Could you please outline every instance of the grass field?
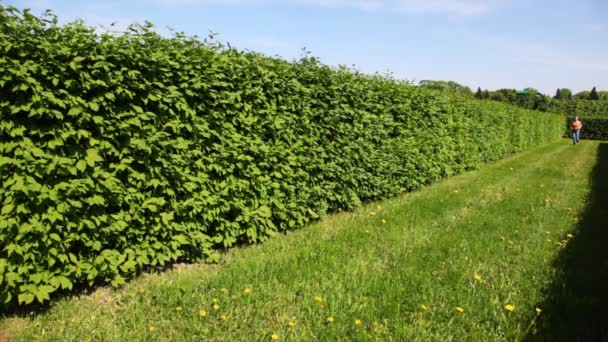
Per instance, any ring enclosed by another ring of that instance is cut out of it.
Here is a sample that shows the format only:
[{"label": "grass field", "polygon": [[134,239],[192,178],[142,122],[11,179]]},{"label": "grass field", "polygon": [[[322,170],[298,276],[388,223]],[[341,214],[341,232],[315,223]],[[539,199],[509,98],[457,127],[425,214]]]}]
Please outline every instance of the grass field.
[{"label": "grass field", "polygon": [[143,276],[116,290],[101,288],[90,294],[57,300],[53,306],[39,313],[7,316],[0,321],[0,339],[75,341],[146,341],[163,340],[186,341],[255,341],[278,340],[307,341],[384,341],[439,340],[446,341],[541,340],[608,340],[608,289],[608,143],[585,141],[575,147],[565,138],[559,143],[531,150],[400,197],[367,205],[353,212],[331,215],[318,223],[273,239],[265,244],[230,250],[219,265],[184,265],[168,272]]}]

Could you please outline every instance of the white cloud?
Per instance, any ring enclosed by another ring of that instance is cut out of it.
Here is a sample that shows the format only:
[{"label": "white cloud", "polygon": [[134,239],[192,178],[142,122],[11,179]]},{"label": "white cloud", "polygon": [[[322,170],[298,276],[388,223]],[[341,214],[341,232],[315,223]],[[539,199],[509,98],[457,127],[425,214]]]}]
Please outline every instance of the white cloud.
[{"label": "white cloud", "polygon": [[495,5],[492,1],[474,0],[401,0],[399,5],[402,11],[416,13],[447,13],[467,16],[484,14],[491,11]]},{"label": "white cloud", "polygon": [[347,9],[353,9],[365,11],[398,11],[406,13],[422,14],[431,13],[443,13],[467,16],[479,15],[484,14],[493,10],[503,3],[515,0],[289,0],[285,1],[273,0],[151,0],[152,4],[167,8],[193,7],[210,6],[241,6],[280,5],[292,4],[318,7],[336,9],[342,8]]},{"label": "white cloud", "polygon": [[380,0],[301,0],[302,3],[310,5],[331,8],[352,8],[362,10],[375,10],[388,7],[392,1]]}]

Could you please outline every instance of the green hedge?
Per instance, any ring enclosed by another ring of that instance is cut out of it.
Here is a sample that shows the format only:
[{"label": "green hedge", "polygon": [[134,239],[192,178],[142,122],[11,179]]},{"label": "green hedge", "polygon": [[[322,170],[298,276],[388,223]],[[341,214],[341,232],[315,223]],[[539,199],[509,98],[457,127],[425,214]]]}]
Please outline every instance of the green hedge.
[{"label": "green hedge", "polygon": [[525,149],[559,139],[563,131],[563,116],[529,111],[494,102],[452,97],[379,76],[368,76],[342,68],[330,68],[309,57],[293,62],[227,49],[212,41],[202,41],[179,34],[169,39],[155,34],[149,26],[133,27],[123,34],[100,34],[78,22],[59,27],[54,16],[38,17],[0,6],[0,303],[28,303],[48,300],[52,292],[107,282],[116,286],[141,271],[178,261],[217,260],[219,250],[238,244],[264,241],[272,234],[301,226],[329,212],[354,208],[364,201],[395,195]]},{"label": "green hedge", "polygon": [[[580,139],[601,140],[608,140],[608,118],[582,117],[580,119],[583,124],[583,127],[580,133]],[[574,117],[568,117],[567,120],[566,136],[571,137],[570,125],[574,119]]]},{"label": "green hedge", "polygon": [[578,99],[576,100],[553,100],[550,107],[551,111],[574,117],[574,116],[578,116],[587,118],[592,117],[601,117],[608,118],[608,100],[584,100]]}]

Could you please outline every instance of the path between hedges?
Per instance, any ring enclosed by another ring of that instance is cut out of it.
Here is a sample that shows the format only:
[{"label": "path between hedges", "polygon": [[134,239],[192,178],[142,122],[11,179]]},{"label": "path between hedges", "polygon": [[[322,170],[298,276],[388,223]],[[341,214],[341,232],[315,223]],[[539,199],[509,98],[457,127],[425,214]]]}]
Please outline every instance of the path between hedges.
[{"label": "path between hedges", "polygon": [[[585,198],[595,190],[588,185],[599,159],[608,158],[608,144],[588,141],[576,146],[565,140],[525,152],[475,171],[451,178],[417,192],[365,206],[353,212],[334,214],[318,223],[273,239],[265,244],[231,250],[220,266],[189,265],[161,274],[144,276],[117,290],[99,289],[91,295],[58,300],[48,311],[34,315],[31,321],[22,317],[9,317],[0,322],[0,331],[16,340],[105,340],[118,341],[169,340],[182,341],[205,340],[232,341],[270,340],[362,340],[511,340],[552,338],[561,317],[558,296],[550,291],[566,281],[568,263],[563,263],[564,257],[576,258],[574,247],[580,235],[588,235],[594,224],[580,225],[590,213]],[[584,320],[568,318],[572,329],[596,329]]]}]

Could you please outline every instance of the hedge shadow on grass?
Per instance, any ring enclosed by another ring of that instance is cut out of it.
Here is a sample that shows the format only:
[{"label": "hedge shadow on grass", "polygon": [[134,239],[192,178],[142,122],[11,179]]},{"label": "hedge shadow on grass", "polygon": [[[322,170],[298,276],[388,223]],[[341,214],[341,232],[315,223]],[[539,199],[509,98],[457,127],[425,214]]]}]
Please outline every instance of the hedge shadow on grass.
[{"label": "hedge shadow on grass", "polygon": [[545,296],[545,301],[539,305],[543,310],[537,319],[534,329],[526,336],[525,341],[608,341],[608,143],[600,143],[598,150],[598,160],[593,170],[590,185],[590,192],[585,210],[578,223],[573,236],[555,261],[557,273]]}]

